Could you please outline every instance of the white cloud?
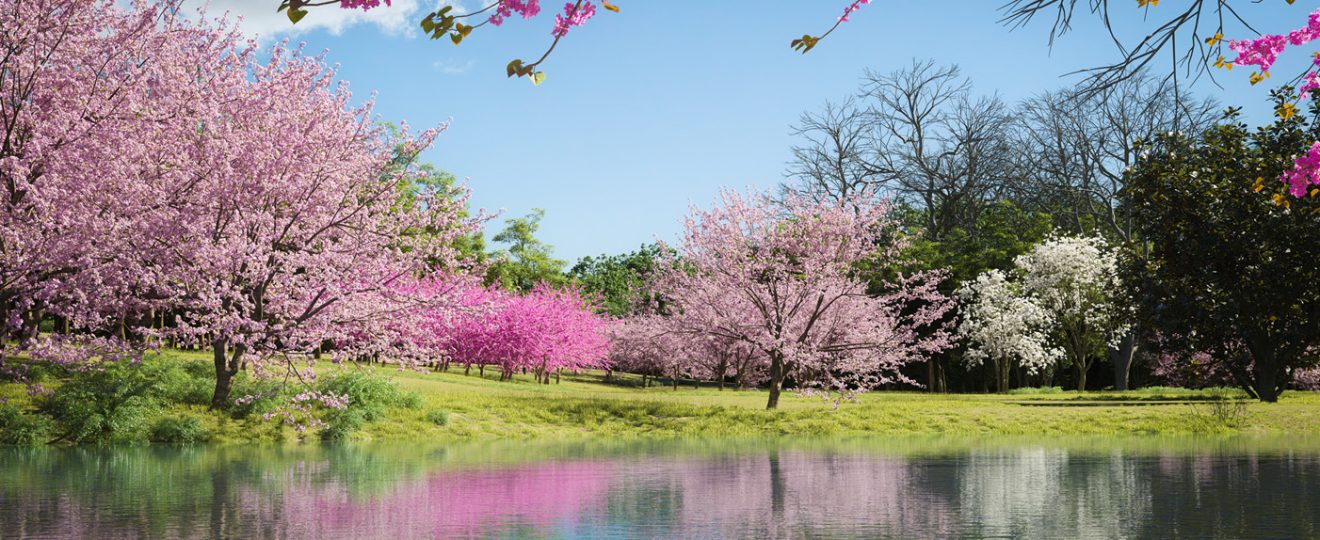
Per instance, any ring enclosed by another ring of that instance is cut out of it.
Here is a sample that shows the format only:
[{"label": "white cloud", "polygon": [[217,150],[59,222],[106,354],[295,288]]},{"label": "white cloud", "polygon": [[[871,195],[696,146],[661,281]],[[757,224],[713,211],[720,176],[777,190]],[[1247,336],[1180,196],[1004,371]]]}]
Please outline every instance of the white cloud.
[{"label": "white cloud", "polygon": [[469,59],[464,62],[443,59],[432,62],[432,67],[434,70],[447,75],[456,75],[466,73],[477,64],[476,59]]},{"label": "white cloud", "polygon": [[[463,10],[462,4],[456,0],[443,0],[439,2],[419,0],[393,0],[390,6],[382,6],[371,10],[345,9],[332,5],[310,8],[308,14],[296,25],[292,24],[284,12],[277,12],[278,0],[209,0],[187,0],[184,5],[186,11],[193,11],[206,4],[208,16],[215,17],[228,13],[230,18],[241,17],[240,29],[249,37],[258,37],[263,41],[288,36],[292,36],[318,29],[324,29],[336,35],[351,27],[359,25],[372,25],[389,35],[408,35],[416,31],[418,20],[437,5],[455,5],[455,10]],[[423,4],[431,7],[424,9]]]}]

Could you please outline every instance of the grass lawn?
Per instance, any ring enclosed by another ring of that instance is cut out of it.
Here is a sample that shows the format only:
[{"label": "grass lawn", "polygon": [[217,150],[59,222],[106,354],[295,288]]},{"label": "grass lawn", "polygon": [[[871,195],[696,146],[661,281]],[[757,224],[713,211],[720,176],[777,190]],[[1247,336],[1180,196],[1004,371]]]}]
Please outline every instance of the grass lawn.
[{"label": "grass lawn", "polygon": [[[1220,433],[1320,435],[1320,393],[1289,391],[1276,403],[1197,401],[1210,397],[1246,397],[1237,391],[1204,392],[1162,388],[1122,392],[1049,392],[996,395],[872,392],[837,407],[816,398],[785,394],[777,411],[765,411],[765,391],[683,387],[676,391],[665,385],[642,389],[633,375],[607,383],[599,373],[565,376],[560,384],[537,384],[526,375],[501,383],[492,369],[485,378],[463,374],[461,368],[446,373],[402,371],[392,367],[322,367],[321,374],[337,369],[362,369],[379,373],[421,397],[421,406],[390,408],[383,419],[370,422],[353,438],[367,440],[426,440],[540,439],[716,437],[854,437],[884,435],[956,435],[979,434],[1028,435],[1179,434]],[[234,442],[292,439],[291,431],[259,417],[240,420],[206,412],[203,406],[176,404],[169,411],[204,415],[215,442]],[[20,403],[27,400],[21,385],[0,384],[0,394]],[[170,351],[168,355],[199,362],[210,361],[205,353]],[[447,413],[447,422],[436,422],[439,411]]]}]

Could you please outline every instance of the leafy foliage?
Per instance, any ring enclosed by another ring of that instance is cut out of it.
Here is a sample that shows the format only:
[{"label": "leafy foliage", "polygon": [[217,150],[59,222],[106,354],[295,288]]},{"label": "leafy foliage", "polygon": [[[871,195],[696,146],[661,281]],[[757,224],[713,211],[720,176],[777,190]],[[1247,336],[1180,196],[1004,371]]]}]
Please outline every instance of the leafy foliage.
[{"label": "leafy foliage", "polygon": [[321,439],[328,441],[346,441],[366,423],[381,420],[385,415],[387,409],[392,407],[419,408],[422,400],[418,394],[401,390],[397,384],[375,375],[351,371],[324,378],[318,381],[317,388],[320,392],[347,398],[347,406],[341,409],[329,409],[322,420],[325,424],[321,432]]},{"label": "leafy foliage", "polygon": [[9,445],[35,446],[45,444],[49,438],[53,428],[52,423],[48,417],[27,413],[19,405],[7,404],[0,404],[0,444]]},{"label": "leafy foliage", "polygon": [[[1316,365],[1320,337],[1320,288],[1313,285],[1320,280],[1320,222],[1314,189],[1305,200],[1291,200],[1283,183],[1271,180],[1320,135],[1320,105],[1313,101],[1308,115],[1290,115],[1258,130],[1249,130],[1231,111],[1222,124],[1195,136],[1172,133],[1151,142],[1148,156],[1132,171],[1132,198],[1151,257],[1135,269],[1132,281],[1141,287],[1144,317],[1167,334],[1170,348],[1188,353],[1205,352],[1228,369],[1235,381],[1252,395],[1273,402],[1298,369]],[[1284,105],[1292,90],[1275,91],[1275,102]]]},{"label": "leafy foliage", "polygon": [[191,444],[205,442],[210,439],[210,434],[204,425],[201,418],[192,414],[185,414],[161,417],[151,426],[149,438],[152,442],[184,444]]},{"label": "leafy foliage", "polygon": [[497,284],[511,291],[528,292],[541,283],[555,285],[564,283],[563,268],[566,263],[552,256],[553,248],[535,237],[545,213],[543,209],[535,209],[525,217],[505,219],[506,227],[492,238],[494,242],[508,244],[508,248],[492,253],[493,262],[488,269],[485,280],[486,284]]},{"label": "leafy foliage", "polygon": [[653,301],[653,293],[647,286],[655,270],[655,266],[662,253],[662,247],[657,244],[647,244],[632,252],[618,255],[603,255],[595,257],[584,257],[569,270],[568,277],[582,286],[584,292],[597,295],[601,300],[601,306],[604,312],[617,318],[637,314]]}]

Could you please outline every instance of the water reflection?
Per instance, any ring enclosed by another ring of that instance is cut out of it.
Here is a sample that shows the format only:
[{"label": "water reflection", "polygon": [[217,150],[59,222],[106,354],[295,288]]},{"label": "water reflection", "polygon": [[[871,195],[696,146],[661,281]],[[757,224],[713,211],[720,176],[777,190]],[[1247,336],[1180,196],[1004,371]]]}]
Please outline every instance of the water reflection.
[{"label": "water reflection", "polygon": [[415,445],[261,448],[0,449],[0,537],[384,538],[518,537],[751,538],[837,537],[1226,538],[1320,536],[1320,445],[1305,441],[1251,439],[1197,440],[1144,439],[1031,441],[1010,439],[912,440],[884,442],[826,442],[809,444],[734,441],[693,443],[581,444],[489,444],[426,448]]}]

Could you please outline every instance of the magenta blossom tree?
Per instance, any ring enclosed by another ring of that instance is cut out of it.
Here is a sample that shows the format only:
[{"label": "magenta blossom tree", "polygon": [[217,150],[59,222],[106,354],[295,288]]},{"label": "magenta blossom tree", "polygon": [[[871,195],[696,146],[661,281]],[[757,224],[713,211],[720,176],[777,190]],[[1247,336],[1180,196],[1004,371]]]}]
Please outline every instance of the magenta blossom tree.
[{"label": "magenta blossom tree", "polygon": [[673,323],[682,332],[738,341],[756,348],[766,361],[770,388],[767,409],[777,408],[783,382],[791,377],[804,392],[835,393],[848,397],[876,386],[897,381],[912,383],[898,371],[901,366],[951,346],[951,337],[943,316],[954,304],[935,289],[943,273],[925,272],[896,278],[882,295],[868,294],[866,282],[857,276],[857,266],[864,262],[882,267],[896,261],[907,244],[894,233],[894,223],[886,217],[888,206],[860,196],[840,204],[811,201],[795,195],[778,201],[767,193],[742,194],[724,190],[718,206],[709,210],[691,209],[680,246],[661,269],[657,289],[672,302]]},{"label": "magenta blossom tree", "polygon": [[549,383],[551,375],[562,370],[576,371],[608,367],[608,321],[596,313],[595,301],[573,287],[558,288],[543,284],[522,295],[496,288],[469,287],[463,294],[463,303],[467,308],[444,324],[437,325],[434,331],[441,341],[441,346],[455,361],[468,365],[500,367],[502,380],[509,380],[519,370],[532,370],[540,382]]}]

